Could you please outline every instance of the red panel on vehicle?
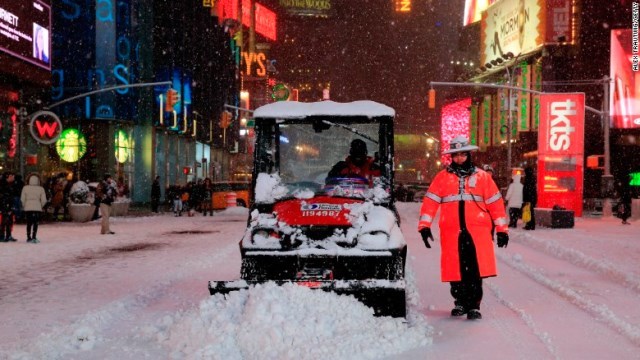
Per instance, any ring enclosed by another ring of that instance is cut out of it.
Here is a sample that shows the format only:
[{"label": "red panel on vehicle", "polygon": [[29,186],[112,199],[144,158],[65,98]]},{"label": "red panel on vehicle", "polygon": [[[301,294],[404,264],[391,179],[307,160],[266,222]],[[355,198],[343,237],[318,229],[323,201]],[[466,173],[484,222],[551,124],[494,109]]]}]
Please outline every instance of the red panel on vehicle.
[{"label": "red panel on vehicle", "polygon": [[283,201],[278,203],[274,206],[274,210],[277,214],[278,220],[284,222],[289,225],[310,225],[333,226],[347,226],[351,225],[347,215],[351,212],[347,207],[352,204],[358,204],[363,202],[363,200],[337,197],[322,196],[309,199],[295,199]]}]

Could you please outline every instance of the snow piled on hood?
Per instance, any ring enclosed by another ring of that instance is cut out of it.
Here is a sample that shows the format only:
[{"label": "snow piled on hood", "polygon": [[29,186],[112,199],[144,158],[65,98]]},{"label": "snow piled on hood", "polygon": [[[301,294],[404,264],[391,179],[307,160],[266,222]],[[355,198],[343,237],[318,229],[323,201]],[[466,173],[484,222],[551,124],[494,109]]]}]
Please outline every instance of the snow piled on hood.
[{"label": "snow piled on hood", "polygon": [[286,195],[288,191],[286,187],[281,185],[281,180],[280,176],[276,174],[272,174],[260,173],[257,178],[256,184],[255,195],[255,199],[256,203],[273,203],[275,199],[281,198]]},{"label": "snow piled on hood", "polygon": [[371,359],[401,353],[409,349],[431,344],[433,330],[422,316],[417,316],[408,324],[404,318],[374,317],[373,311],[350,296],[340,296],[291,284],[279,286],[269,282],[249,289],[230,293],[226,298],[219,294],[201,302],[199,309],[193,309],[177,317],[167,317],[157,325],[157,329],[147,329],[168,349],[178,349],[171,354],[171,358],[242,359]]}]

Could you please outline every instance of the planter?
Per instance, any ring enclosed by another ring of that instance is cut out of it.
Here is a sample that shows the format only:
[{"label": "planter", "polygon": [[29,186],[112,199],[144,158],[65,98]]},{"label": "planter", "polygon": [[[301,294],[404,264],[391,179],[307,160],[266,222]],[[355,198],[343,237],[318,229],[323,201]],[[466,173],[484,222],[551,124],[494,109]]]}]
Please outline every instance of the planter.
[{"label": "planter", "polygon": [[126,201],[128,202],[116,202],[112,203],[110,216],[126,216],[128,212],[130,202]]},{"label": "planter", "polygon": [[90,221],[94,213],[95,207],[94,205],[86,204],[74,204],[72,203],[68,205],[69,214],[72,221],[77,222],[86,222]]}]

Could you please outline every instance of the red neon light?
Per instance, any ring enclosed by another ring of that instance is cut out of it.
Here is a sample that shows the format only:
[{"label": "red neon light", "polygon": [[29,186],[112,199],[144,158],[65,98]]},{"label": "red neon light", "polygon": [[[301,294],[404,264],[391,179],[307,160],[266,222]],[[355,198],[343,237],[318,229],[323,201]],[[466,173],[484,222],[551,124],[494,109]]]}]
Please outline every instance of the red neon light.
[{"label": "red neon light", "polygon": [[[275,13],[263,5],[256,3],[255,6],[255,31],[269,39],[274,41],[277,39],[276,34],[277,17]],[[220,0],[215,2],[220,23],[226,19],[231,19],[238,20],[238,0]],[[242,16],[241,23],[248,28],[251,26],[251,10],[252,0],[241,0],[242,12]]]},{"label": "red neon light", "polygon": [[277,18],[275,13],[267,8],[257,3],[255,5],[255,30],[260,34],[271,40],[276,41],[276,30]]},{"label": "red neon light", "polygon": [[[445,144],[441,147],[440,151],[448,150],[450,140],[457,136],[462,135],[466,136],[468,138],[470,134],[470,114],[471,98],[466,98],[446,105],[442,107],[441,128],[441,144]],[[441,160],[445,163],[450,163],[450,156],[446,156]]]},{"label": "red neon light", "polygon": [[35,123],[38,134],[41,138],[45,138],[45,136],[50,139],[53,138],[56,132],[58,124],[57,122],[48,122],[44,121],[36,120]]}]

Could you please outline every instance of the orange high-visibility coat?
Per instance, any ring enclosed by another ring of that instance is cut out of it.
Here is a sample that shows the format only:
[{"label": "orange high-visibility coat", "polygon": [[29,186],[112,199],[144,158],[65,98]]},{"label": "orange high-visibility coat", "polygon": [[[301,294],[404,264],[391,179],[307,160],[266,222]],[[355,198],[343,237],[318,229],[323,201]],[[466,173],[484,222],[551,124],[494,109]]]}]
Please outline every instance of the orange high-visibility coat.
[{"label": "orange high-visibility coat", "polygon": [[475,167],[473,174],[460,178],[456,174],[443,170],[437,174],[424,197],[421,209],[418,230],[431,226],[439,206],[441,209],[439,222],[441,249],[441,280],[444,282],[461,281],[460,264],[458,246],[458,240],[461,228],[459,213],[460,200],[465,202],[464,214],[466,226],[475,246],[479,272],[482,278],[497,275],[496,263],[491,231],[493,223],[496,227],[496,232],[508,232],[506,215],[502,197],[500,192],[490,174]]}]

